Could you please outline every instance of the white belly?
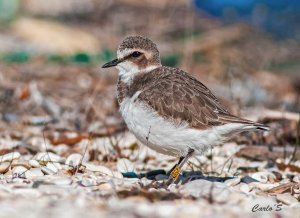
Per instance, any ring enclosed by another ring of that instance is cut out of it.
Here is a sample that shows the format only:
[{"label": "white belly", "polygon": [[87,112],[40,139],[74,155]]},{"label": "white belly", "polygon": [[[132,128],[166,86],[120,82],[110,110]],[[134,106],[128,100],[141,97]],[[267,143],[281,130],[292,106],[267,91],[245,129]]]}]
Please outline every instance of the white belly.
[{"label": "white belly", "polygon": [[216,127],[206,130],[198,130],[188,127],[187,123],[179,125],[175,125],[159,116],[150,108],[138,101],[134,102],[134,101],[140,93],[138,92],[130,98],[125,98],[120,106],[120,111],[129,129],[142,143],[159,152],[167,155],[176,156],[185,156],[190,148],[194,149],[196,154],[202,154],[210,147],[220,143],[226,139],[225,136],[237,129],[241,128],[243,124],[228,124]]}]

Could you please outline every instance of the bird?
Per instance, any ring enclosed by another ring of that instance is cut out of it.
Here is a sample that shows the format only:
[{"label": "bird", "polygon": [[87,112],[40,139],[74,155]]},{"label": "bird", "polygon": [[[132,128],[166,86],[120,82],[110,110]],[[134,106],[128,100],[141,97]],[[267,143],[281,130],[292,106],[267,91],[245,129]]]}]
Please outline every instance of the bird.
[{"label": "bird", "polygon": [[119,104],[119,110],[128,128],[141,143],[158,152],[167,155],[173,156],[179,158],[178,162],[169,172],[169,183],[177,181],[181,172],[182,168],[189,158],[195,155],[203,155],[207,150],[228,140],[235,134],[245,131],[259,130],[268,131],[269,127],[263,124],[258,123],[233,115],[225,108],[214,94],[202,83],[190,74],[180,69],[166,66],[162,66],[159,51],[155,43],[146,37],[137,35],[126,37],[119,46],[117,52],[117,58],[103,65],[102,68],[116,67],[118,70],[117,99]]}]

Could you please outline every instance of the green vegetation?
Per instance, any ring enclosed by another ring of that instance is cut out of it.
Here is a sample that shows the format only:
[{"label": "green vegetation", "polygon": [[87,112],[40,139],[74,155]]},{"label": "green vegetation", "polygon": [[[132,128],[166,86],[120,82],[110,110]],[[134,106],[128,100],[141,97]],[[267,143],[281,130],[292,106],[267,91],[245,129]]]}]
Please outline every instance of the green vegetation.
[{"label": "green vegetation", "polygon": [[181,56],[180,54],[170,54],[172,55],[168,55],[161,57],[162,64],[167,66],[174,67],[178,66],[180,62]]},{"label": "green vegetation", "polygon": [[29,53],[24,51],[19,51],[15,52],[12,52],[4,54],[1,59],[5,62],[12,63],[10,62],[23,63],[29,61],[31,57]]}]

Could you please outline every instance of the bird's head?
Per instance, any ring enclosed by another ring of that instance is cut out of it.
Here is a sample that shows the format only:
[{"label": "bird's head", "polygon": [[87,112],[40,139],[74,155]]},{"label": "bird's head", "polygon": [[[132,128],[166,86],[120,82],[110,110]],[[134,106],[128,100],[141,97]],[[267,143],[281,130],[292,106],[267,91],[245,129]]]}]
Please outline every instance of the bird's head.
[{"label": "bird's head", "polygon": [[142,72],[148,72],[156,68],[161,66],[160,55],[159,57],[159,52],[155,43],[153,43],[150,39],[140,36],[129,36],[124,39],[120,45],[117,52],[117,59],[111,61],[103,65],[102,68],[116,67],[119,71],[120,78],[125,77],[132,76],[137,73]]}]

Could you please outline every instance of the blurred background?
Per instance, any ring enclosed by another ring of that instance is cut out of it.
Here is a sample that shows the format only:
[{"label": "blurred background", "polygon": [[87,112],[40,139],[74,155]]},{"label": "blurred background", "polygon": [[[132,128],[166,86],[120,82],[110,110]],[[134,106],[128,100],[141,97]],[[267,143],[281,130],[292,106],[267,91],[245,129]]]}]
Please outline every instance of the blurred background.
[{"label": "blurred background", "polygon": [[[300,189],[300,0],[292,0],[117,0],[0,0],[0,217],[63,217],[250,217],[293,217],[299,213]],[[118,45],[127,35],[145,35],[156,43],[161,53],[162,63],[169,66],[178,67],[192,74],[212,90],[232,113],[270,126],[270,132],[264,134],[260,132],[239,134],[229,142],[216,146],[203,155],[191,158],[186,165],[178,185],[163,188],[163,180],[169,178],[166,174],[178,159],[160,154],[144,146],[139,146],[135,137],[129,133],[119,113],[116,98],[116,86],[118,74],[116,69],[101,69],[102,64],[115,58]],[[278,207],[279,203],[284,205],[281,212],[267,211]],[[257,204],[262,213],[252,213]]]},{"label": "blurred background", "polygon": [[[117,0],[0,0],[0,205],[1,217],[67,217],[250,217],[294,217],[299,214],[300,188],[300,0],[292,0]],[[174,157],[159,154],[145,146],[139,146],[135,137],[129,133],[119,113],[116,98],[116,86],[118,74],[116,69],[101,69],[102,64],[115,58],[118,45],[127,36],[136,34],[145,36],[156,42],[164,65],[180,68],[192,74],[212,90],[232,113],[270,126],[270,131],[264,134],[260,132],[239,134],[229,142],[217,146],[200,156],[192,157],[186,165],[179,184],[163,188],[163,180],[169,178],[166,174],[178,160]],[[257,204],[261,213],[252,213]]]},{"label": "blurred background", "polygon": [[115,98],[115,86],[117,79],[117,70],[100,69],[103,63],[115,58],[117,47],[124,37],[134,34],[144,35],[156,42],[161,53],[163,65],[179,67],[191,73],[209,87],[233,113],[266,122],[273,119],[280,120],[284,117],[293,120],[292,131],[288,127],[287,140],[291,143],[295,143],[297,122],[299,118],[300,104],[299,97],[300,87],[300,3],[296,0],[248,0],[244,1],[224,0],[180,0],[176,1],[166,0],[157,1],[145,0],[53,0],[49,1],[37,0],[0,0],[0,97],[1,129],[21,129],[26,125],[40,125],[44,123],[54,124],[56,128],[82,132],[99,132],[103,126],[111,126],[112,131],[122,123]]}]

